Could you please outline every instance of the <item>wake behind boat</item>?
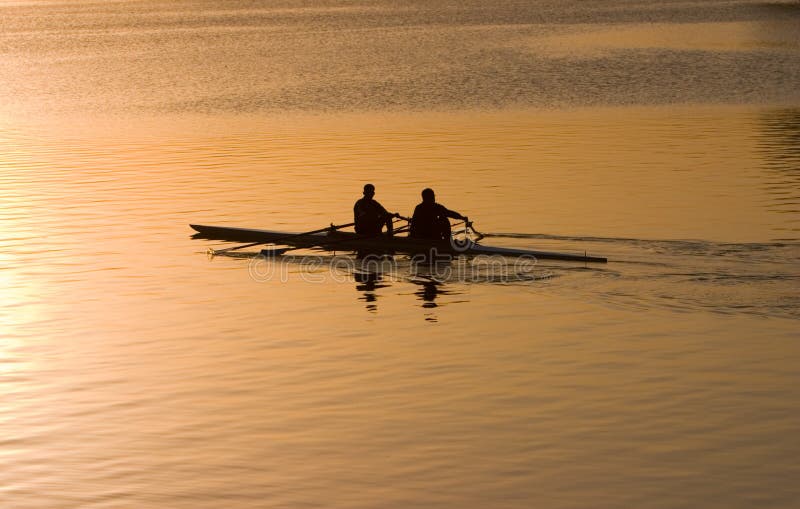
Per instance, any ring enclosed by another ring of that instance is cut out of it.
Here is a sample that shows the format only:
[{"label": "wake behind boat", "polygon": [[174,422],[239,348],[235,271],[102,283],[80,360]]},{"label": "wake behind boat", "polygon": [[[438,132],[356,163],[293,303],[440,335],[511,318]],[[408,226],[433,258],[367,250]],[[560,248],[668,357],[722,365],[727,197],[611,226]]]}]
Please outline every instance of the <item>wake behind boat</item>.
[{"label": "wake behind boat", "polygon": [[[190,227],[197,231],[196,238],[201,238],[233,242],[249,242],[249,245],[265,244],[286,245],[295,248],[317,248],[340,251],[359,251],[389,253],[428,254],[432,252],[448,255],[497,255],[509,257],[533,257],[539,259],[600,263],[607,263],[607,258],[584,255],[483,245],[469,238],[446,240],[433,240],[414,238],[406,236],[367,235],[340,231],[341,228],[352,225],[335,226],[303,233],[296,233],[259,229],[191,224]],[[286,250],[277,251],[265,250],[265,254],[280,254]]]}]

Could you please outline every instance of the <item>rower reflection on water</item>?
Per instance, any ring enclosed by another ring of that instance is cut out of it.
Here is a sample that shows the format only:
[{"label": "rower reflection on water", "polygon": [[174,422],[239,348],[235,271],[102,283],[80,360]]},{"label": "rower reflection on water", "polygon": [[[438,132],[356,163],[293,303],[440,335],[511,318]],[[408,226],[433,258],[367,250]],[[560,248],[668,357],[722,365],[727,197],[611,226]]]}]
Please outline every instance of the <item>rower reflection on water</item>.
[{"label": "rower reflection on water", "polygon": [[[420,307],[424,309],[430,309],[438,307],[436,300],[439,295],[451,295],[452,291],[444,289],[446,280],[460,280],[449,268],[451,263],[436,263],[425,265],[413,262],[406,270],[400,270],[393,261],[376,256],[372,256],[358,261],[358,266],[350,273],[355,283],[355,289],[358,293],[358,300],[364,302],[366,310],[372,313],[378,313],[379,290],[390,288],[399,281],[404,281],[419,287],[412,293],[421,303]],[[435,320],[435,317],[427,316],[426,320]]]},{"label": "rower reflection on water", "polygon": [[413,283],[422,287],[413,293],[423,302],[422,307],[425,308],[434,308],[438,306],[435,301],[440,292],[439,286],[442,284],[434,280],[429,280],[425,281],[413,281]]},{"label": "rower reflection on water", "polygon": [[366,302],[366,308],[368,311],[377,312],[377,297],[376,290],[390,286],[388,283],[382,283],[382,274],[375,272],[361,272],[355,271],[353,275],[356,282],[356,290],[364,295],[359,298]]}]

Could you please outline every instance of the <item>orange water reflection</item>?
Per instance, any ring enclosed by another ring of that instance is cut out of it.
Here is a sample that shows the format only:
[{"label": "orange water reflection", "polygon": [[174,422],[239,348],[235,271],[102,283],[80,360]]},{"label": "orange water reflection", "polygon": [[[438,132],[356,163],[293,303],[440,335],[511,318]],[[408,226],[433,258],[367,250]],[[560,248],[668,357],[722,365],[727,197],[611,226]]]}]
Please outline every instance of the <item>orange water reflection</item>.
[{"label": "orange water reflection", "polygon": [[[0,227],[2,358],[26,361],[0,372],[0,485],[15,506],[90,504],[100,507],[212,507],[223,498],[234,507],[323,505],[334,498],[346,506],[421,505],[484,507],[513,500],[581,508],[603,498],[619,506],[689,505],[700,499],[731,506],[748,495],[774,493],[776,504],[793,499],[797,432],[796,247],[775,245],[770,238],[797,236],[786,208],[774,209],[776,188],[793,189],[791,133],[764,143],[765,125],[791,123],[747,108],[685,108],[313,117],[110,121],[53,129],[4,131]],[[364,181],[375,182],[381,202],[392,210],[411,211],[421,188],[432,185],[443,203],[469,215],[484,232],[557,233],[560,237],[489,237],[493,244],[599,251],[613,260],[606,268],[548,264],[551,278],[520,285],[425,280],[424,274],[370,276],[338,282],[322,271],[314,284],[303,280],[298,264],[286,263],[287,280],[256,281],[248,271],[249,258],[206,257],[203,251],[217,243],[191,239],[190,221],[303,231],[348,219]],[[648,242],[649,238],[700,238],[702,242]],[[696,479],[722,479],[712,486]]]}]

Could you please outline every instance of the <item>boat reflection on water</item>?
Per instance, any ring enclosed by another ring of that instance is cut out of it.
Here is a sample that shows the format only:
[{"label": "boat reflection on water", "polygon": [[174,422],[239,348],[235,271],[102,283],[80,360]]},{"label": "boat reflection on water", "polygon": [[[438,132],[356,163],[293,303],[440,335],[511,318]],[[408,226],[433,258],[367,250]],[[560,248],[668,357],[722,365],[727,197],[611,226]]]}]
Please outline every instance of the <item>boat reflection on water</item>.
[{"label": "boat reflection on water", "polygon": [[[519,258],[512,260],[497,256],[466,256],[433,258],[400,256],[385,254],[363,256],[313,254],[312,250],[306,254],[288,255],[282,254],[266,256],[261,253],[218,250],[209,255],[212,259],[217,256],[248,259],[248,273],[254,281],[266,284],[297,282],[314,283],[354,284],[360,301],[364,301],[367,311],[377,313],[379,298],[413,295],[422,302],[421,307],[429,311],[442,305],[442,296],[460,295],[467,292],[468,286],[478,284],[521,284],[528,285],[555,277],[549,268],[536,266],[535,261]],[[468,301],[462,300],[445,299],[446,304]],[[436,317],[427,316],[425,320],[436,321]],[[392,287],[391,293],[380,291]],[[415,290],[408,294],[409,285]]]}]

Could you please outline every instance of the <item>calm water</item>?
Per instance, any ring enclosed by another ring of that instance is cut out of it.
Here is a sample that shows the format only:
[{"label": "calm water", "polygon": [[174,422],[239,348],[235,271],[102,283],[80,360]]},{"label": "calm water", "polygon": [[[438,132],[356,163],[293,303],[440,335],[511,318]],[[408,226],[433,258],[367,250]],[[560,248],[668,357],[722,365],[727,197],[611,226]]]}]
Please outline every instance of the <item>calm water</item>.
[{"label": "calm water", "polygon": [[[4,2],[0,11],[0,508],[502,507],[785,508],[800,506],[800,372],[800,5],[790,2],[553,2],[324,2]],[[533,266],[480,266],[464,258],[435,274],[399,257],[376,268],[360,266],[349,253],[299,251],[275,261],[204,254],[226,243],[191,239],[190,222],[304,231],[350,220],[352,204],[367,180],[377,184],[377,198],[390,210],[410,214],[422,187],[433,186],[443,203],[470,216],[489,244],[597,254],[611,259],[603,267],[542,261]]]}]

